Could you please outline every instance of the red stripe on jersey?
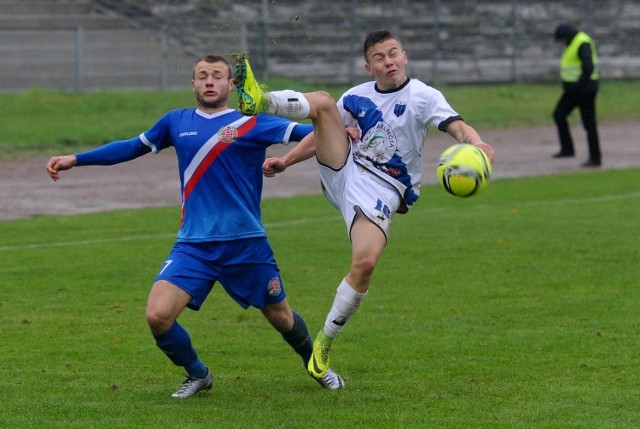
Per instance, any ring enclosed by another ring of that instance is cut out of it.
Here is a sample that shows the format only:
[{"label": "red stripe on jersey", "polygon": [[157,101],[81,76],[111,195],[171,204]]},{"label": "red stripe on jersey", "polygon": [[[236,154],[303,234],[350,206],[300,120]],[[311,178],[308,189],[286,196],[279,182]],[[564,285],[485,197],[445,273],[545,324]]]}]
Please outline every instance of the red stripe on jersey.
[{"label": "red stripe on jersey", "polygon": [[[243,136],[249,131],[254,128],[257,120],[257,116],[245,117],[240,121],[244,121],[236,128],[237,132],[236,139],[231,142],[226,142],[220,141],[218,135],[215,135],[213,145],[211,149],[202,160],[184,186],[182,213],[180,224],[181,227],[182,225],[185,213],[184,211],[185,204],[191,193],[207,170],[215,161],[220,154],[235,141]],[[230,124],[232,127],[234,124]]]}]

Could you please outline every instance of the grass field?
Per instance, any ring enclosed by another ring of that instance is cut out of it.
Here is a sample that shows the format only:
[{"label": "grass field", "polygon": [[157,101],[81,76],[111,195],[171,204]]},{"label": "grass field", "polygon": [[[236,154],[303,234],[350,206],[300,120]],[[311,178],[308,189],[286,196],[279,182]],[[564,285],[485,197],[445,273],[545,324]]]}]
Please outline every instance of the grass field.
[{"label": "grass field", "polygon": [[[65,153],[94,147],[113,140],[132,138],[146,130],[167,111],[179,107],[189,107],[195,105],[192,91],[154,92],[128,91],[110,91],[78,94],[57,92],[34,89],[16,94],[0,94],[0,159],[23,155]],[[552,124],[551,113],[561,92],[559,85],[496,84],[492,85],[439,87],[456,110],[461,113],[467,122],[479,130],[494,128]],[[598,118],[600,122],[607,122],[634,119],[640,117],[640,81],[605,81],[597,100]],[[314,90],[319,88],[282,79],[275,79],[269,83],[269,88],[294,88],[302,90]],[[326,88],[337,98],[346,88]],[[578,122],[578,113],[574,112],[570,120]],[[235,99],[231,99],[231,105],[235,107]]]},{"label": "grass field", "polygon": [[[256,310],[243,311],[217,287],[200,313],[187,312],[181,317],[204,361],[213,368],[216,378],[213,391],[180,402],[169,397],[184,377],[155,347],[143,317],[147,294],[154,276],[174,240],[179,208],[133,210],[65,217],[49,217],[0,223],[0,321],[2,414],[0,428],[624,428],[640,428],[640,370],[638,300],[640,256],[637,227],[640,214],[639,169],[626,170],[577,172],[558,176],[495,181],[483,195],[459,200],[434,187],[424,187],[423,197],[409,215],[395,217],[389,244],[366,302],[337,341],[332,365],[345,377],[347,389],[337,392],[323,391],[306,374],[300,361]],[[338,282],[347,270],[349,247],[340,215],[320,196],[264,200],[263,215],[290,300],[315,333],[322,323]]]}]

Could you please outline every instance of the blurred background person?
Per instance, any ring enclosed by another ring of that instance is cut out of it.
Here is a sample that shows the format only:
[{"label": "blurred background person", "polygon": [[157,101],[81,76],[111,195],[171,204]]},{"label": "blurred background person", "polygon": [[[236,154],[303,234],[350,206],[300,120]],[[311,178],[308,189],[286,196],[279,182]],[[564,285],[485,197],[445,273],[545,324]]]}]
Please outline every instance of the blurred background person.
[{"label": "blurred background person", "polygon": [[560,73],[563,87],[563,92],[553,112],[553,117],[556,124],[560,143],[560,150],[553,158],[573,157],[575,153],[571,134],[567,118],[577,106],[580,112],[582,123],[587,135],[589,158],[581,166],[586,167],[599,167],[601,163],[601,156],[596,118],[595,101],[599,88],[599,75],[596,45],[590,36],[569,24],[561,23],[556,28],[554,32],[554,41],[566,44],[561,59]]}]

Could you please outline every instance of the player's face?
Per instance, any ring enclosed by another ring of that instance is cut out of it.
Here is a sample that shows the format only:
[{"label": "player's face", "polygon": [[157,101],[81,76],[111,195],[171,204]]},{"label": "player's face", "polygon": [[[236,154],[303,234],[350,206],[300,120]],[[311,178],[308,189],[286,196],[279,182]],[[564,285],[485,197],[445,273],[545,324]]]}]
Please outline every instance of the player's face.
[{"label": "player's face", "polygon": [[224,62],[209,63],[205,61],[201,61],[194,67],[194,78],[192,81],[192,88],[200,108],[206,112],[213,112],[226,109],[229,94],[234,85],[229,73],[228,67]]},{"label": "player's face", "polygon": [[389,39],[372,46],[367,53],[367,61],[365,68],[368,74],[373,76],[379,88],[383,90],[389,90],[397,88],[403,84],[407,79],[405,68],[408,61],[406,54],[400,42],[394,39]]}]

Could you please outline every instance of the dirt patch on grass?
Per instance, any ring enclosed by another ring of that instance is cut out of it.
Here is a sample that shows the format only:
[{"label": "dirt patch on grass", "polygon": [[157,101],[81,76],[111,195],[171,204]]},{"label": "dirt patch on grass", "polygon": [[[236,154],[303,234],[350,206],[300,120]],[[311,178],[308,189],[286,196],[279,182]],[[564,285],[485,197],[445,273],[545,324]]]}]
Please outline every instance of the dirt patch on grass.
[{"label": "dirt patch on grass", "polygon": [[[0,161],[0,221],[50,215],[67,215],[119,209],[180,205],[180,185],[174,151],[167,150],[157,155],[150,154],[130,162],[110,167],[97,166],[76,168],[61,173],[61,180],[56,183],[51,181],[45,171],[45,165],[52,153],[42,157],[22,158]],[[493,167],[494,180],[512,177],[547,175],[578,170],[588,156],[584,130],[577,124],[572,129],[577,153],[575,158],[551,159],[551,155],[559,150],[555,127],[546,126],[500,130],[478,130],[484,140],[495,147],[497,159]],[[640,120],[599,125],[603,162],[602,169],[640,167]],[[265,180],[264,197],[320,194],[316,163],[312,160],[292,167],[278,177]],[[424,148],[425,183],[435,183],[435,165],[439,154],[454,141],[444,133],[431,131]],[[280,144],[268,151],[274,155],[285,153],[288,149]]]}]

